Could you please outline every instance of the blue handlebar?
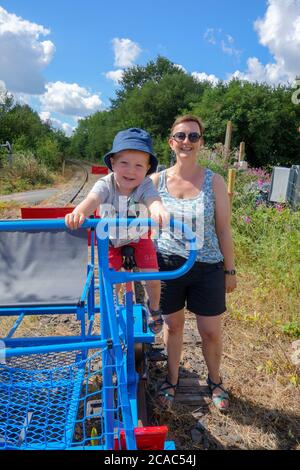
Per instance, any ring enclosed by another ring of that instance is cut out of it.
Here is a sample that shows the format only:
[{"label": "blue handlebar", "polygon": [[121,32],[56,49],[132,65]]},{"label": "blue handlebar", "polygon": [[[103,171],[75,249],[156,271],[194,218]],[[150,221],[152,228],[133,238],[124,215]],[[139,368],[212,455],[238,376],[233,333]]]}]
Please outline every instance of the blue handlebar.
[{"label": "blue handlebar", "polygon": [[[191,269],[197,257],[196,238],[191,229],[181,222],[174,220],[170,220],[170,226],[180,230],[184,234],[186,239],[190,244],[190,250],[189,257],[181,267],[173,271],[157,272],[153,273],[137,272],[117,272],[112,270],[108,270],[108,260],[104,258],[104,270],[109,276],[112,282],[117,283],[142,280],[159,280],[172,279],[183,275]],[[98,244],[100,241],[100,250],[103,255],[108,248],[108,234],[109,228],[113,226],[124,227],[130,226],[131,227],[140,226],[152,228],[158,227],[158,225],[150,219],[138,219],[86,219],[81,228],[87,229],[92,228],[96,229]],[[4,220],[0,222],[0,231],[16,231],[39,230],[62,230],[66,228],[64,219],[49,219],[21,220]],[[107,235],[102,239],[98,238],[99,232]]]},{"label": "blue handlebar", "polygon": [[[107,274],[113,283],[119,283],[144,280],[158,280],[173,279],[182,276],[191,269],[197,257],[196,238],[191,229],[181,222],[171,219],[170,223],[171,227],[181,230],[187,240],[190,244],[190,250],[189,257],[181,267],[173,271],[155,272],[148,273],[142,272],[118,272],[111,270]],[[118,219],[118,226],[123,227],[130,226],[130,228],[139,227],[146,227],[153,228],[158,227],[158,224],[152,221],[152,219],[142,218],[138,218],[134,219]],[[116,219],[104,219],[99,221],[99,225],[97,228],[97,232],[101,229],[101,233],[108,233],[105,228],[109,229],[109,227],[116,224]],[[108,262],[106,266],[105,272],[108,268]],[[84,223],[82,227],[86,227]]]}]

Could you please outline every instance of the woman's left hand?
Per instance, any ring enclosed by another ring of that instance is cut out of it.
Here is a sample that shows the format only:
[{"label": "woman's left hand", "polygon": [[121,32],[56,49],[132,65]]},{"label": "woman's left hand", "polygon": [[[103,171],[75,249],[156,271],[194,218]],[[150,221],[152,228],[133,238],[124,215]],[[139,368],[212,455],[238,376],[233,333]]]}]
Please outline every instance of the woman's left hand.
[{"label": "woman's left hand", "polygon": [[233,275],[225,274],[225,287],[226,293],[230,293],[234,291],[235,288],[236,290],[237,284],[236,275]]}]

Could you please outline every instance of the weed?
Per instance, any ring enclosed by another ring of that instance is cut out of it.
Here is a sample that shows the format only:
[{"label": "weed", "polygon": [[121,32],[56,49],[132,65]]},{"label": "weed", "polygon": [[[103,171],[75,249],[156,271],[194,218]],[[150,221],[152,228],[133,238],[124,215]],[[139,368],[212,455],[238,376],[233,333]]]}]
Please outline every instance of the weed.
[{"label": "weed", "polygon": [[293,337],[300,338],[300,326],[299,322],[295,321],[296,322],[290,322],[286,323],[281,326],[283,333],[284,333],[289,336]]}]

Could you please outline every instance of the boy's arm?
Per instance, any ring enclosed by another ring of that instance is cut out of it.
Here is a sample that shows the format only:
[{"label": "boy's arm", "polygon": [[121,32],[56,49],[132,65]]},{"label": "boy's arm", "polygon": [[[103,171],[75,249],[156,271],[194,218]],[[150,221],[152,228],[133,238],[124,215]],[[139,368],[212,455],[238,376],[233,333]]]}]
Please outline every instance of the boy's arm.
[{"label": "boy's arm", "polygon": [[79,205],[74,208],[73,212],[65,216],[65,222],[69,229],[76,229],[82,225],[86,217],[92,215],[95,210],[99,207],[99,198],[96,193],[91,192]]}]

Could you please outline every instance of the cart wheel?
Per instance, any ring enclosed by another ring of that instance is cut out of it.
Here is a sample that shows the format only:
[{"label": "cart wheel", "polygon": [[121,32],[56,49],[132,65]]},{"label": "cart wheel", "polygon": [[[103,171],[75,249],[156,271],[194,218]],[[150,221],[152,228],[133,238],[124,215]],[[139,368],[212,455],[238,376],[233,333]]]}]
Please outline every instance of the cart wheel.
[{"label": "cart wheel", "polygon": [[145,290],[143,284],[139,281],[135,281],[134,284],[135,302],[139,304],[145,304],[146,295],[145,294]]},{"label": "cart wheel", "polygon": [[[136,303],[144,305],[146,302],[146,296],[144,287],[141,281],[135,281],[134,284],[135,304]],[[137,272],[140,270],[136,267],[134,267],[133,270],[133,272]]]},{"label": "cart wheel", "polygon": [[146,400],[147,378],[147,361],[146,357],[147,349],[147,345],[144,343],[136,343],[135,346],[135,361],[136,371],[139,375],[139,379],[137,391],[138,413],[139,426],[147,426],[148,422],[147,404]]}]

